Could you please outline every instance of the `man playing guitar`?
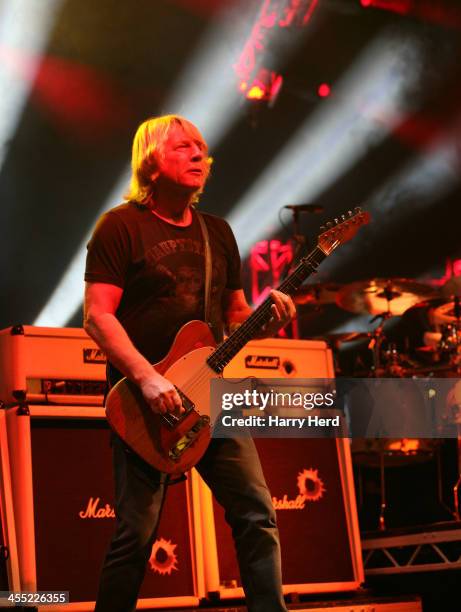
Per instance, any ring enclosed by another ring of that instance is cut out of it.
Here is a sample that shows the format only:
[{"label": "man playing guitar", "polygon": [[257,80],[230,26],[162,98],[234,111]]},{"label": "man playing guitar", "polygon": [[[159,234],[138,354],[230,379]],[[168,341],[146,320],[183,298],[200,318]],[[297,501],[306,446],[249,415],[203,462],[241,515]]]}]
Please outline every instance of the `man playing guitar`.
[{"label": "man playing guitar", "polygon": [[[124,376],[139,388],[146,403],[156,413],[181,415],[184,411],[181,399],[174,385],[151,366],[165,356],[179,329],[189,321],[204,318],[204,287],[205,269],[203,237],[195,205],[208,177],[211,163],[206,143],[196,127],[182,117],[170,115],[146,120],[138,129],[133,142],[131,185],[125,203],[101,215],[89,244],[85,276],[85,329],[108,356],[108,383],[112,386]],[[250,612],[286,612],[281,586],[280,549],[275,514],[254,444],[249,436],[236,439],[213,439],[196,467],[226,512],[226,518],[232,529],[247,606]],[[146,463],[113,434],[116,526],[103,566],[95,612],[129,612],[134,610],[155,536],[169,477]],[[210,325],[216,341],[221,342],[224,328],[231,331],[252,313],[241,287],[239,252],[232,231],[224,220],[209,214],[203,214],[209,237],[213,265],[210,296]],[[296,311],[290,296],[272,290],[272,317],[263,329],[263,335],[272,335],[291,320]]]}]

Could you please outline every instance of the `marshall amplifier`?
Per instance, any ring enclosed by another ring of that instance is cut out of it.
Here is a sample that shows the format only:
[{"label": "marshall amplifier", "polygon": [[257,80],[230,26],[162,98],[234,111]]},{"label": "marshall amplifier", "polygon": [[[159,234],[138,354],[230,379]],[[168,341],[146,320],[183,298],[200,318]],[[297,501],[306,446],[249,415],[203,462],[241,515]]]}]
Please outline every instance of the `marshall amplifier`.
[{"label": "marshall amplifier", "polygon": [[[349,439],[256,439],[255,441],[276,511],[281,543],[284,593],[315,593],[353,590],[357,589],[364,578],[349,445]],[[202,498],[203,505],[209,504],[208,512],[204,512],[205,520],[210,524],[214,523],[215,529],[206,531],[205,562],[217,566],[215,571],[209,572],[207,586],[208,592],[218,592],[222,598],[240,597],[243,593],[230,529],[225,521],[223,509],[213,500],[207,487],[203,483]]]},{"label": "marshall amplifier", "polygon": [[7,404],[19,399],[32,403],[67,405],[102,405],[105,389],[105,355],[81,328],[51,328],[19,325],[0,330],[0,400]]},{"label": "marshall amplifier", "polygon": [[[100,415],[89,419],[86,407],[57,407],[29,406],[29,413],[20,413],[15,409],[9,409],[8,435],[23,450],[12,454],[13,489],[17,529],[19,536],[19,565],[22,590],[37,591],[70,591],[70,603],[66,610],[93,610],[101,567],[114,526],[112,467],[112,454],[110,446],[110,432],[100,408]],[[169,487],[159,529],[140,594],[139,608],[197,605],[204,592],[203,561],[201,554],[200,530],[199,509],[193,507],[191,492],[197,475]]]},{"label": "marshall amplifier", "polygon": [[251,376],[262,378],[334,378],[334,370],[331,351],[324,341],[296,340],[271,338],[250,342],[236,355],[224,370],[224,378],[243,378]]}]

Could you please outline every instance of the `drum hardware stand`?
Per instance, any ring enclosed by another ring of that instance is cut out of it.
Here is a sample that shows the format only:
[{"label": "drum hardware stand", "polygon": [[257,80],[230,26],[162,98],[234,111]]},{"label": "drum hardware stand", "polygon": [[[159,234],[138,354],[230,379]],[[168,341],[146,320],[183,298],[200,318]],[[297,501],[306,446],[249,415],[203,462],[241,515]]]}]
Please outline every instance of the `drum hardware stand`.
[{"label": "drum hardware stand", "polygon": [[379,531],[385,531],[386,527],[385,520],[384,516],[386,511],[387,505],[386,501],[385,478],[384,455],[384,449],[381,449],[380,454],[380,503],[379,526]]},{"label": "drum hardware stand", "polygon": [[459,489],[461,485],[461,407],[459,403],[457,403],[456,417],[457,439],[457,447],[458,469],[458,479],[453,488],[454,504],[454,510],[453,515],[456,521],[460,521],[461,517],[459,499]]},{"label": "drum hardware stand", "polygon": [[[441,451],[441,445],[439,441],[435,444],[434,457],[435,455],[437,474],[437,496],[439,505],[446,510],[448,514],[454,516],[454,512],[452,508],[445,503],[443,493],[442,485],[443,481]],[[429,404],[430,403],[432,427],[435,429],[437,424],[436,407],[436,392],[430,389],[429,388],[428,393]]]},{"label": "drum hardware stand", "polygon": [[[455,319],[454,326],[454,337],[455,341],[453,344],[455,350],[450,357],[450,362],[452,366],[460,377],[461,373],[461,312],[460,296],[456,294],[452,295],[454,306],[454,315]],[[457,447],[458,469],[458,478],[453,488],[454,506],[453,516],[456,521],[460,521],[461,517],[459,497],[459,490],[461,486],[461,405],[459,401],[456,401],[456,414],[455,419],[457,431]]]},{"label": "drum hardware stand", "polygon": [[387,320],[393,316],[389,310],[387,312],[376,315],[369,322],[372,323],[381,318],[381,321],[377,328],[370,334],[371,339],[369,343],[368,348],[372,351],[373,361],[373,377],[380,377],[383,372],[381,368],[381,348],[382,344],[385,339],[384,325]]},{"label": "drum hardware stand", "polygon": [[458,479],[453,488],[454,504],[454,509],[453,516],[456,521],[460,521],[461,517],[459,505],[459,488],[461,485],[461,424],[460,420],[459,407],[456,421],[457,433],[457,440],[458,462]]},{"label": "drum hardware stand", "polygon": [[[385,479],[384,454],[384,450],[380,450],[379,454],[380,484],[380,511],[378,521],[378,527],[379,531],[385,531],[386,529],[385,516],[384,518],[387,506],[386,500]],[[357,469],[357,499],[359,507],[362,508],[364,503],[363,482],[362,466],[358,464]]]},{"label": "drum hardware stand", "polygon": [[[379,377],[383,373],[381,366],[381,347],[384,340],[385,340],[384,325],[387,320],[393,316],[390,310],[390,303],[393,298],[391,292],[385,289],[385,296],[388,303],[388,311],[377,315],[371,319],[370,324],[381,318],[381,322],[372,334],[372,338],[369,344],[369,349],[372,350],[373,360],[373,377]],[[380,467],[380,512],[378,522],[378,527],[380,531],[386,531],[385,514],[387,508],[385,480],[385,463],[384,458],[385,452],[383,447],[379,453]]]},{"label": "drum hardware stand", "polygon": [[460,299],[459,295],[453,295],[454,305],[454,314],[455,318],[454,329],[454,344],[455,350],[452,356],[452,365],[457,368],[459,375],[461,368],[461,306]]},{"label": "drum hardware stand", "polygon": [[[380,323],[373,333],[372,339],[368,347],[373,351],[374,377],[380,376],[382,371],[381,366],[381,347],[385,338],[384,329],[384,325],[387,320],[393,316],[391,312],[391,302],[394,298],[394,294],[390,288],[386,287],[383,292],[387,303],[387,311],[377,315],[371,319],[370,324],[376,320],[381,319]],[[384,459],[385,451],[383,447],[379,452],[380,462],[380,503],[379,526],[379,530],[382,531],[386,530],[385,514],[387,507],[385,481],[385,463]],[[384,373],[389,373],[385,371]]]},{"label": "drum hardware stand", "polygon": [[[457,438],[458,460],[458,479],[453,489],[455,509],[454,516],[457,521],[461,520],[459,508],[459,496],[458,491],[461,484],[461,427],[460,416],[458,412],[458,417],[456,421],[457,429]],[[459,341],[460,322],[461,314],[460,299],[458,295],[454,295],[454,313],[456,320],[456,337]],[[458,346],[456,355],[453,359],[458,367],[458,374],[459,372],[459,346]]]},{"label": "drum hardware stand", "polygon": [[386,300],[387,304],[387,311],[376,315],[370,320],[370,324],[375,322],[377,320],[381,319],[381,322],[372,334],[372,339],[370,342],[369,347],[373,352],[373,359],[374,375],[375,377],[379,376],[381,372],[380,368],[381,362],[381,346],[385,338],[384,331],[384,325],[387,320],[393,316],[391,309],[391,303],[396,295],[392,290],[388,284],[383,291],[383,296]]},{"label": "drum hardware stand", "polygon": [[[373,360],[373,372],[372,376],[377,378],[382,375],[381,364],[381,347],[385,338],[384,329],[385,321],[392,316],[389,308],[388,311],[377,315],[371,319],[370,324],[379,319],[382,319],[377,328],[370,334],[371,338],[368,347],[372,352]],[[380,531],[386,530],[385,518],[384,516],[387,508],[386,497],[385,480],[384,449],[380,449],[379,455],[380,483],[380,512],[378,522],[378,527]]]}]

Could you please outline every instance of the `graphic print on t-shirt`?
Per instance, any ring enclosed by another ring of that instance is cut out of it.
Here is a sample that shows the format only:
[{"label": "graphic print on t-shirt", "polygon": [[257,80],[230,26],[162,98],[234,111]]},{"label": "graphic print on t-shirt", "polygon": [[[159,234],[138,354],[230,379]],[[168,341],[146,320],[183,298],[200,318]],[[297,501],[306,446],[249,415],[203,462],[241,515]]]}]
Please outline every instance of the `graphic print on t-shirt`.
[{"label": "graphic print on t-shirt", "polygon": [[147,251],[145,255],[146,266],[156,278],[158,285],[163,287],[163,295],[170,307],[181,312],[185,315],[198,317],[203,309],[204,289],[204,261],[203,246],[199,241],[189,238],[168,239],[157,244]]}]

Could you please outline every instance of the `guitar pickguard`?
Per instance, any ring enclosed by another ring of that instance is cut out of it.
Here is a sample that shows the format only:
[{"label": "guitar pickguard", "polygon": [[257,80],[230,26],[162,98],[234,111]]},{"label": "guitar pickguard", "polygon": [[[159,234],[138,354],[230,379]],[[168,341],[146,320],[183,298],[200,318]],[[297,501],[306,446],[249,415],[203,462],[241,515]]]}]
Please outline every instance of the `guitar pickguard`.
[{"label": "guitar pickguard", "polygon": [[170,367],[165,371],[164,376],[182,391],[195,406],[195,410],[202,415],[211,416],[210,411],[210,382],[213,378],[217,378],[220,376],[207,366],[206,361],[207,357],[214,351],[214,347],[205,346],[191,351],[179,359]]}]

